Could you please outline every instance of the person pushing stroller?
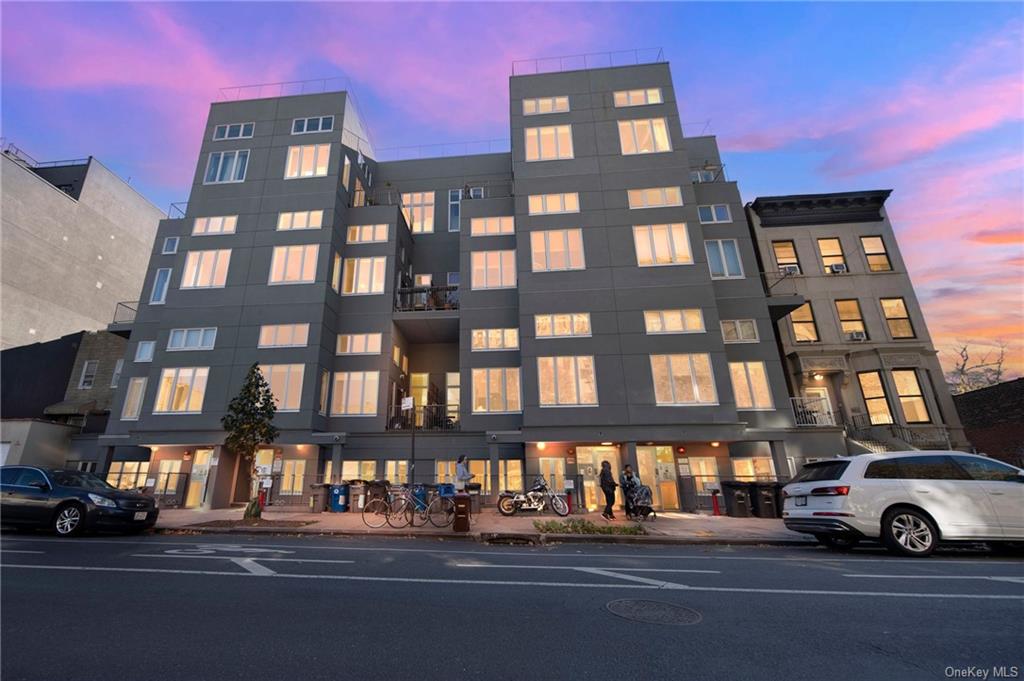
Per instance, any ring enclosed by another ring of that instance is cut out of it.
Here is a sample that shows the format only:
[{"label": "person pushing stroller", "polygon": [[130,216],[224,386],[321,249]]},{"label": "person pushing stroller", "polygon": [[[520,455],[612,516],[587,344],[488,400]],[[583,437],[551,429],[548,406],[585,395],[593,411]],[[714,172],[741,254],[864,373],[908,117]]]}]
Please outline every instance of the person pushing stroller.
[{"label": "person pushing stroller", "polygon": [[641,485],[640,479],[633,471],[631,465],[627,464],[620,475],[619,484],[622,490],[625,504],[625,510],[627,519],[635,515],[635,510],[633,506],[633,497],[635,492]]}]

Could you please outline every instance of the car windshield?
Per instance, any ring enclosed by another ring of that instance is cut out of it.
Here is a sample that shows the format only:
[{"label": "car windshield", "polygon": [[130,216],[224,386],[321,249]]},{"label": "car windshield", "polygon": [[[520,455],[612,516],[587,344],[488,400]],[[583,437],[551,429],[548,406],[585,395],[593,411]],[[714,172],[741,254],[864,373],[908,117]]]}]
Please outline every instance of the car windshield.
[{"label": "car windshield", "polygon": [[825,480],[839,480],[848,466],[850,462],[837,460],[835,461],[817,462],[805,465],[801,471],[791,482],[811,482]]},{"label": "car windshield", "polygon": [[92,473],[81,471],[62,471],[52,474],[56,484],[63,486],[99,490],[110,490],[115,489],[105,481]]}]

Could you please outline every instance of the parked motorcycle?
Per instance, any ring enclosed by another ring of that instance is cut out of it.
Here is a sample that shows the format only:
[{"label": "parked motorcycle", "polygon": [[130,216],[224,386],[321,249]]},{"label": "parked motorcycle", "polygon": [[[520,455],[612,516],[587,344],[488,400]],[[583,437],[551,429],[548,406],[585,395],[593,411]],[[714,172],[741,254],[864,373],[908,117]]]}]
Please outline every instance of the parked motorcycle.
[{"label": "parked motorcycle", "polygon": [[534,510],[541,513],[548,505],[559,516],[568,516],[569,508],[565,496],[551,491],[544,476],[539,476],[529,491],[523,493],[507,491],[500,493],[498,501],[498,511],[505,516],[512,516],[521,510]]}]

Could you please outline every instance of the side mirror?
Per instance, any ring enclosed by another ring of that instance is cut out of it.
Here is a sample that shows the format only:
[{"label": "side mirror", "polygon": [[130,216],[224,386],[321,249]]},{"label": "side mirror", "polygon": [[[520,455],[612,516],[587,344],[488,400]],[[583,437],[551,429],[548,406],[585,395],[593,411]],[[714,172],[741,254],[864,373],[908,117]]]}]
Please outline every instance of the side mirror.
[{"label": "side mirror", "polygon": [[35,481],[28,484],[28,486],[36,488],[42,491],[46,491],[50,489],[49,485],[44,481]]}]

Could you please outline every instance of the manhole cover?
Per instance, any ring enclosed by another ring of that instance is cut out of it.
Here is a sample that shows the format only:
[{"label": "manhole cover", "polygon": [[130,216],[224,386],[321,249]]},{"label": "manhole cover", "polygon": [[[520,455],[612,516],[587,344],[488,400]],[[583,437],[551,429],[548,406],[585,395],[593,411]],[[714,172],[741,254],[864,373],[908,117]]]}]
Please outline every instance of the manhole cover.
[{"label": "manhole cover", "polygon": [[622,599],[609,602],[606,606],[607,610],[613,614],[630,620],[654,624],[675,625],[690,625],[699,623],[702,619],[702,614],[695,610],[669,603],[649,600]]}]

